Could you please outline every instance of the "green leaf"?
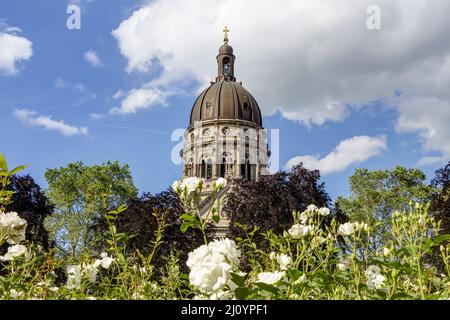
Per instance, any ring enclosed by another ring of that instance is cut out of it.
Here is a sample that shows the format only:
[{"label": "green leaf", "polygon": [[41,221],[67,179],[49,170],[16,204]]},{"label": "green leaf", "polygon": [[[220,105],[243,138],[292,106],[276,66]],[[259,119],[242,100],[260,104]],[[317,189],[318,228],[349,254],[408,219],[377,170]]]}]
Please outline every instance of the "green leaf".
[{"label": "green leaf", "polygon": [[4,156],[1,152],[0,154],[0,169],[6,172],[8,172],[8,169],[6,161]]},{"label": "green leaf", "polygon": [[299,271],[301,270],[294,269],[296,270],[288,270],[288,277],[293,281],[297,280],[302,276],[304,272]]},{"label": "green leaf", "polygon": [[235,291],[235,295],[238,301],[239,300],[244,300],[249,296],[250,292],[251,291],[247,288],[237,288]]},{"label": "green leaf", "polygon": [[256,283],[256,286],[263,290],[271,293],[276,294],[278,293],[278,289],[275,287],[271,285],[264,283],[258,282],[260,283]]},{"label": "green leaf", "polygon": [[186,233],[187,231],[193,224],[192,222],[184,222],[180,227],[180,229],[182,233]]},{"label": "green leaf", "polygon": [[434,244],[436,245],[446,241],[450,240],[450,234],[444,234],[446,235],[441,235],[435,238],[434,240]]},{"label": "green leaf", "polygon": [[13,169],[10,173],[11,176],[23,170],[28,166],[26,165],[22,165],[24,166],[20,166]]},{"label": "green leaf", "polygon": [[231,279],[236,285],[240,287],[244,286],[245,281],[245,277],[241,276],[237,275],[239,274],[232,273],[231,275]]},{"label": "green leaf", "polygon": [[212,217],[213,220],[217,225],[220,221],[220,216],[219,215],[215,215],[213,216]]},{"label": "green leaf", "polygon": [[184,214],[179,217],[183,220],[187,222],[193,222],[195,218],[195,217],[189,214]]}]

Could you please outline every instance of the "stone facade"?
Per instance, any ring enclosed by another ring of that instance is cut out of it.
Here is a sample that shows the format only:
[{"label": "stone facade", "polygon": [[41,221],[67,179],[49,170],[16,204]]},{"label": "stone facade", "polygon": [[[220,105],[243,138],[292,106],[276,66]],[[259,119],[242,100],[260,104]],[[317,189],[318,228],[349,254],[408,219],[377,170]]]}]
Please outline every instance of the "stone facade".
[{"label": "stone facade", "polygon": [[[243,87],[241,83],[237,83],[234,74],[234,66],[235,58],[232,47],[228,45],[228,37],[226,36],[217,56],[218,72],[216,79],[196,100],[192,109],[189,126],[185,134],[184,145],[182,150],[183,166],[183,178],[196,176],[204,179],[204,211],[213,204],[208,201],[208,197],[212,190],[214,181],[220,177],[226,178],[231,186],[234,179],[239,178],[254,180],[260,176],[269,174],[268,163],[270,154],[266,140],[266,132],[262,126],[262,118],[260,109],[254,97]],[[220,196],[222,206],[226,199],[226,194],[231,189],[229,185],[226,190]],[[218,229],[225,230],[228,223],[224,215],[223,219]]]}]

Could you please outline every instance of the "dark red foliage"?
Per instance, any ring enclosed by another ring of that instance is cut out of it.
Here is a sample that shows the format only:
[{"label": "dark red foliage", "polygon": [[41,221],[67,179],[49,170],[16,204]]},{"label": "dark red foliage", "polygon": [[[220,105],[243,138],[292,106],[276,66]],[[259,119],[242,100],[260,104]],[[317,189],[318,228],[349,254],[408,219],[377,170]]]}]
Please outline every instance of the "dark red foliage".
[{"label": "dark red foliage", "polygon": [[319,207],[329,206],[330,199],[324,188],[324,183],[320,183],[320,172],[316,170],[309,170],[300,165],[289,172],[280,172],[273,175],[259,177],[258,181],[238,180],[229,195],[225,210],[229,215],[231,220],[230,237],[243,237],[242,229],[238,227],[238,224],[259,227],[260,232],[271,230],[275,232],[280,233],[290,228],[293,222],[292,211],[303,211],[308,205],[313,204]]},{"label": "dark red foliage", "polygon": [[450,161],[445,167],[440,169],[436,171],[436,176],[431,182],[432,186],[439,190],[433,193],[431,199],[431,205],[430,210],[438,219],[442,220],[442,232],[445,234],[450,234]]},{"label": "dark red foliage", "polygon": [[[154,262],[157,267],[162,267],[165,263],[164,258],[169,256],[172,250],[176,250],[181,253],[180,260],[180,267],[182,267],[183,271],[187,271],[185,263],[188,253],[203,244],[203,239],[201,234],[198,229],[189,229],[185,234],[180,231],[181,220],[180,216],[184,213],[182,204],[176,194],[172,190],[168,190],[156,195],[146,193],[139,199],[131,200],[128,204],[128,208],[120,214],[116,222],[116,226],[119,233],[123,232],[132,237],[127,243],[127,249],[129,254],[133,254],[138,249],[142,254],[147,255],[152,251],[152,243],[155,239],[155,232],[157,229],[157,221],[152,212],[165,213],[167,226],[162,239],[163,243],[156,252]],[[103,234],[107,227],[105,219],[95,220],[93,229],[98,234]],[[101,243],[105,239],[101,239]]]},{"label": "dark red foliage", "polygon": [[15,175],[11,179],[9,189],[13,191],[12,203],[7,206],[6,211],[8,212],[12,211],[18,213],[20,217],[27,220],[26,239],[37,244],[42,245],[45,250],[48,250],[49,246],[49,238],[48,233],[44,226],[44,221],[46,217],[52,213],[54,208],[50,203],[48,199],[30,175],[22,176]]}]

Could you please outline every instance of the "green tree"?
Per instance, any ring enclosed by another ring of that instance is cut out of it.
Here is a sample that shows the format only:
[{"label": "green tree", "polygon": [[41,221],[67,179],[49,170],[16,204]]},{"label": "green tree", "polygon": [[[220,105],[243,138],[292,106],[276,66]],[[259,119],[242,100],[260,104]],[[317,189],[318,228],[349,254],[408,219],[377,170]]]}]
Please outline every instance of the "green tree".
[{"label": "green tree", "polygon": [[417,202],[428,202],[432,193],[433,187],[429,186],[425,183],[426,177],[424,173],[418,169],[408,169],[402,166],[398,166],[391,170],[377,170],[371,171],[367,169],[357,169],[353,175],[349,178],[350,193],[349,197],[338,197],[335,204],[350,220],[366,222],[372,225],[376,225],[375,232],[375,240],[372,244],[372,249],[376,250],[386,234],[390,232],[391,215],[396,210],[400,211],[409,209],[410,201]]},{"label": "green tree", "polygon": [[108,162],[101,165],[86,166],[81,162],[71,163],[66,167],[55,169],[48,169],[45,174],[48,185],[47,195],[55,207],[55,213],[46,219],[45,226],[53,237],[59,253],[71,258],[77,258],[90,248],[89,230],[94,220],[106,212],[123,204],[137,196],[137,190],[133,183],[128,164],[122,166],[117,162]]}]

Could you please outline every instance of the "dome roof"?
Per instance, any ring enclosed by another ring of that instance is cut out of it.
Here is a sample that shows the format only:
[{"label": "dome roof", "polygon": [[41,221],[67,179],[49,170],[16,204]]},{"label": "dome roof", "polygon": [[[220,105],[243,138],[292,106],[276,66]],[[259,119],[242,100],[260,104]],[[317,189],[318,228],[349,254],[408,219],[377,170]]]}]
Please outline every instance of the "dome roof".
[{"label": "dome roof", "polygon": [[233,53],[233,48],[229,45],[226,43],[222,45],[219,49],[219,54],[227,54],[232,55]]},{"label": "dome roof", "polygon": [[262,127],[262,120],[260,108],[252,95],[239,83],[232,81],[221,80],[214,83],[208,88],[202,92],[195,102],[191,112],[190,121],[190,126],[194,125],[196,121],[213,120],[239,120],[248,121]]}]

